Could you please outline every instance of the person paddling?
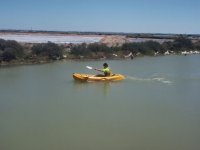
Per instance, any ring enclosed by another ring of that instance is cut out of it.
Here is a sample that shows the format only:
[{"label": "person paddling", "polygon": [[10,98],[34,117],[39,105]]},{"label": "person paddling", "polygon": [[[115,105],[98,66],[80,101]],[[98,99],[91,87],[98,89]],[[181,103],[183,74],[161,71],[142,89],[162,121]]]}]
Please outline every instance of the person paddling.
[{"label": "person paddling", "polygon": [[109,68],[107,63],[104,63],[103,65],[103,69],[99,69],[95,68],[93,69],[104,73],[105,74],[97,74],[96,76],[98,77],[111,76],[112,73],[111,72],[110,68]]}]

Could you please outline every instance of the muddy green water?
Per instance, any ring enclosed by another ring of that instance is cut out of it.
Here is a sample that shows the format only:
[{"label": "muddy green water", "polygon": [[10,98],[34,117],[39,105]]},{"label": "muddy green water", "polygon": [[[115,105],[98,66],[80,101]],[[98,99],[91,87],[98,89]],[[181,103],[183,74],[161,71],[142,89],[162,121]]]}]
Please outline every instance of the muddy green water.
[{"label": "muddy green water", "polygon": [[107,61],[113,72],[123,74],[127,76],[126,80],[114,83],[84,83],[74,82],[72,75],[73,72],[87,73],[97,73],[92,70],[88,70],[85,66],[89,65],[100,69],[104,61],[73,61],[57,62],[50,64],[0,68],[0,150],[134,150],[196,150],[200,149],[200,55],[192,55],[190,56],[177,56],[149,57],[137,58],[133,60],[113,60]]}]

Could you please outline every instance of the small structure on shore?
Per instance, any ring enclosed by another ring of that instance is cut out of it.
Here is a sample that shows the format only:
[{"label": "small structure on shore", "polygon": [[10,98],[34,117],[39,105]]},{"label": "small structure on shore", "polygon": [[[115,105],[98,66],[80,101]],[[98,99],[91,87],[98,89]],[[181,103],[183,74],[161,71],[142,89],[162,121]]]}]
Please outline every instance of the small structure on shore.
[{"label": "small structure on shore", "polygon": [[169,51],[167,51],[163,54],[165,55],[169,55],[170,54]]},{"label": "small structure on shore", "polygon": [[125,58],[129,58],[129,56],[132,60],[134,57],[134,56],[132,52],[128,53],[130,54],[124,56]]},{"label": "small structure on shore", "polygon": [[117,57],[118,55],[117,54],[113,54],[113,56]]}]

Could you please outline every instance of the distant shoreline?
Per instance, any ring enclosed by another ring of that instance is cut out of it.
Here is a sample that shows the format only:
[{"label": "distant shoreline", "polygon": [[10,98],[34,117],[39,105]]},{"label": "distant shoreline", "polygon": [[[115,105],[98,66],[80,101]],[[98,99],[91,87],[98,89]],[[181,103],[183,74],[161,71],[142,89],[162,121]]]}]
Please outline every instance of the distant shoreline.
[{"label": "distant shoreline", "polygon": [[153,35],[158,37],[161,36],[169,36],[173,37],[179,35],[184,35],[189,36],[200,37],[200,34],[187,34],[171,33],[140,33],[134,32],[136,33],[122,32],[101,32],[95,31],[97,32],[93,31],[58,31],[42,30],[25,30],[9,29],[0,29],[0,33],[40,33],[57,34],[63,34],[70,35],[68,34],[85,35],[128,35],[126,36],[131,35]]},{"label": "distant shoreline", "polygon": [[86,37],[96,37],[115,36],[124,36],[127,38],[136,38],[136,39],[140,38],[146,40],[157,40],[157,42],[160,38],[160,40],[165,39],[172,40],[177,37],[181,35],[183,35],[188,38],[194,41],[196,41],[200,40],[200,34],[183,34],[165,33],[133,33],[115,32],[97,32],[71,31],[54,31],[36,30],[11,30],[7,29],[9,30],[0,30],[0,36],[2,35],[9,34],[28,35],[37,35],[56,36],[72,36],[77,37],[75,36]]},{"label": "distant shoreline", "polygon": [[[186,53],[188,54],[182,53],[176,53],[174,54],[170,54],[154,55],[153,56],[147,55],[140,55],[131,57],[131,56],[126,57],[123,55],[117,57],[107,58],[80,58],[82,57],[76,58],[65,58],[58,60],[52,60],[44,58],[41,58],[29,60],[15,60],[8,62],[2,61],[4,62],[0,62],[0,68],[3,67],[19,66],[24,65],[37,65],[44,64],[53,63],[57,61],[57,62],[68,61],[92,61],[115,60],[133,60],[137,58],[144,57],[151,57],[168,56],[182,56],[197,55],[194,53]],[[199,51],[198,56],[200,53]]]},{"label": "distant shoreline", "polygon": [[[0,38],[4,37],[0,44],[0,66],[21,65],[25,65],[49,63],[58,60],[84,60],[121,59],[125,59],[129,58],[132,59],[135,57],[146,55],[157,56],[173,54],[181,54],[185,55],[192,54],[198,54],[200,51],[200,35],[188,35],[166,34],[137,34],[129,34],[121,33],[117,34],[94,32],[64,32],[42,31],[7,30],[5,31],[0,30]],[[46,50],[45,55],[36,49],[36,53],[31,52],[34,46],[44,47],[41,45],[48,45],[47,48],[52,49],[50,53]],[[183,38],[179,40],[180,50],[176,50],[176,43],[173,43],[175,39],[179,38]],[[18,48],[23,49],[23,57],[15,55],[20,52],[14,48]],[[62,48],[62,54],[55,51],[55,48],[58,49]],[[1,43],[7,43],[7,49],[5,49],[5,46],[1,46]],[[3,57],[10,57],[9,59],[5,61]],[[196,48],[190,48],[194,43]],[[5,41],[5,35],[9,35]],[[169,50],[171,46],[174,50]],[[31,40],[36,40],[36,42],[32,42]],[[82,44],[86,42],[86,45]],[[163,43],[167,43],[164,46]],[[5,50],[7,52],[5,56]],[[140,49],[141,51],[142,54],[140,54]],[[87,53],[82,53],[85,51]]]},{"label": "distant shoreline", "polygon": [[[139,42],[151,40],[159,42],[170,41],[181,35],[183,35],[188,38],[195,42],[199,40],[200,40],[200,34],[175,34],[171,33],[167,34],[163,33],[124,33],[118,32],[120,33],[114,32],[89,32],[69,31],[52,31],[34,30],[0,30],[0,38],[7,35],[17,35],[21,36],[25,35],[36,36],[44,36],[44,38],[46,37],[48,41],[48,36],[52,37],[55,36],[62,39],[62,38],[67,38],[68,36],[86,38],[96,38],[98,39],[103,38],[109,36],[114,37],[118,36],[119,37],[126,37],[127,40],[131,42]],[[32,43],[30,42],[26,41],[24,42],[27,43]],[[65,43],[64,39],[63,40],[62,44]],[[15,41],[19,42],[24,43],[22,42],[17,40]],[[57,42],[53,41],[49,40],[49,41],[54,42],[56,43]],[[66,39],[66,43],[71,43],[67,41]],[[5,38],[9,40],[11,39],[7,38]],[[14,40],[16,39],[12,39],[10,40]],[[98,42],[97,40],[94,42]],[[35,43],[39,43],[41,42],[37,42]],[[57,43],[58,45],[59,43],[59,42]],[[23,38],[25,37],[20,37]]]}]

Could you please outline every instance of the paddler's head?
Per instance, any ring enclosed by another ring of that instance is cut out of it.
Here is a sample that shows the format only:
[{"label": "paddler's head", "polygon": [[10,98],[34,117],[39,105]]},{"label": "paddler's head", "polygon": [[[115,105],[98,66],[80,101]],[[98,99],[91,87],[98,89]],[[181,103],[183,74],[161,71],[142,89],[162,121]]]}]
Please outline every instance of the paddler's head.
[{"label": "paddler's head", "polygon": [[105,63],[103,64],[104,68],[107,68],[109,66],[107,65],[109,64]]}]

